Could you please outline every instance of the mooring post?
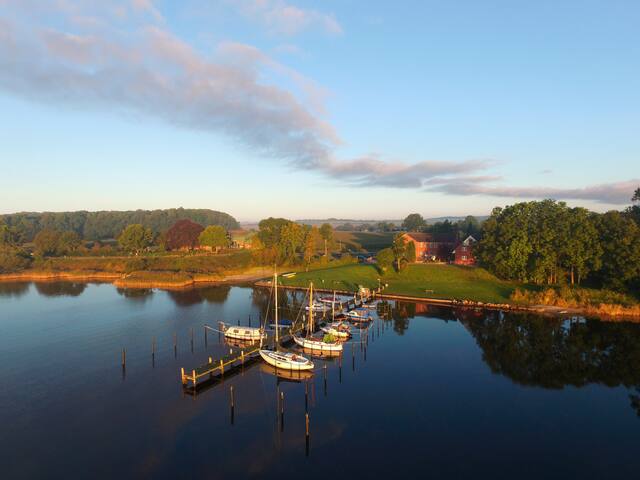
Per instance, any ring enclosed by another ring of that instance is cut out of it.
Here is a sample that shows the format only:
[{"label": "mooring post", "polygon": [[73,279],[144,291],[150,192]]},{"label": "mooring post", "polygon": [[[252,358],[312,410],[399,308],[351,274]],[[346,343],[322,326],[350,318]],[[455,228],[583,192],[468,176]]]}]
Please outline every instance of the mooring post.
[{"label": "mooring post", "polygon": [[241,350],[241,362],[244,366],[244,350]]},{"label": "mooring post", "polygon": [[178,357],[177,356],[177,333],[174,333],[173,337],[174,341],[174,358]]},{"label": "mooring post", "polygon": [[196,373],[195,369],[193,370],[192,371],[192,380],[194,389],[195,389],[197,382]]},{"label": "mooring post", "polygon": [[183,366],[181,369],[181,381],[183,385],[186,385],[187,381],[186,382],[184,368]]},{"label": "mooring post", "polygon": [[220,369],[222,376],[224,373],[224,364],[222,358],[220,361]]},{"label": "mooring post", "polygon": [[123,346],[122,351],[121,362],[123,370],[125,367],[126,369],[126,351],[124,347]]},{"label": "mooring post", "polygon": [[327,396],[327,367],[326,363],[323,367],[324,386],[324,396]]},{"label": "mooring post", "polygon": [[230,419],[232,426],[234,423],[234,412],[235,408],[234,395],[234,387],[230,385]]},{"label": "mooring post", "polygon": [[284,429],[284,392],[280,391],[280,427],[282,433]]},{"label": "mooring post", "polygon": [[305,412],[308,412],[308,382],[305,382]]},{"label": "mooring post", "polygon": [[212,358],[210,355],[208,358],[208,363],[211,364],[212,364]]},{"label": "mooring post", "polygon": [[305,412],[305,432],[306,446],[306,450],[308,456],[309,444],[309,438],[310,434],[309,430],[309,414]]}]

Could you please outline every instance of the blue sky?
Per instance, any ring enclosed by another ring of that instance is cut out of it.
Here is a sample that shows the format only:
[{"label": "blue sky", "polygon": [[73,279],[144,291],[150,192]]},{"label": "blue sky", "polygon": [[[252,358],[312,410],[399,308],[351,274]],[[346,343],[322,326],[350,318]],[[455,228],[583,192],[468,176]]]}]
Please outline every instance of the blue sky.
[{"label": "blue sky", "polygon": [[242,220],[256,220],[270,215],[294,218],[400,218],[413,211],[429,216],[489,213],[492,207],[524,200],[552,197],[600,211],[623,207],[640,184],[640,3],[633,1],[365,1],[240,0],[198,1],[0,0],[0,212],[195,207],[224,210]]}]

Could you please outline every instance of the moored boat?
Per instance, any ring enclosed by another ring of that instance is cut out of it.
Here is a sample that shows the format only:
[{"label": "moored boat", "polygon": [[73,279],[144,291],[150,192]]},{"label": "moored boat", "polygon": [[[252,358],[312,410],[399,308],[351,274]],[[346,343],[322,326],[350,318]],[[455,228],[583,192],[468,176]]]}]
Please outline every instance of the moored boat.
[{"label": "moored boat", "polygon": [[258,327],[235,326],[227,324],[223,322],[219,322],[220,328],[226,338],[245,341],[256,342],[266,338],[266,334],[262,328]]},{"label": "moored boat", "polygon": [[335,336],[335,337],[344,339],[351,337],[350,329],[349,325],[343,322],[337,321],[339,322],[334,322],[320,328],[324,333]]},{"label": "moored boat", "polygon": [[345,314],[349,319],[350,321],[363,322],[371,321],[372,319],[367,310],[353,310],[351,311],[345,313]]},{"label": "moored boat", "polygon": [[312,361],[301,355],[291,352],[281,352],[266,350],[260,350],[259,352],[264,361],[276,368],[281,369],[297,371],[304,371],[311,370],[315,367]]},{"label": "moored boat", "polygon": [[312,336],[315,326],[313,318],[313,313],[314,309],[312,308],[313,290],[313,282],[310,286],[309,300],[310,304],[307,308],[309,312],[309,320],[307,324],[307,333],[306,337],[299,336],[294,334],[293,339],[295,343],[306,349],[323,352],[341,352],[343,348],[342,343],[336,340],[336,338],[330,335],[326,335],[322,338],[315,338]]}]

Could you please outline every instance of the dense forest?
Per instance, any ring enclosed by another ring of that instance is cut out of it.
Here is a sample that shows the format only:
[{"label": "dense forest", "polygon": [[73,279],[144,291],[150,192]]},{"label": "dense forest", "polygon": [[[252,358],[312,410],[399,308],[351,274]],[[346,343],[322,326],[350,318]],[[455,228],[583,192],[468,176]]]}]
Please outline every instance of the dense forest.
[{"label": "dense forest", "polygon": [[128,225],[139,224],[151,229],[154,234],[166,231],[179,220],[188,219],[203,226],[214,225],[219,225],[228,230],[239,228],[239,224],[233,217],[226,213],[207,209],[191,209],[178,208],[174,209],[122,211],[106,211],[90,212],[86,211],[66,212],[54,212],[32,213],[28,212],[0,215],[0,224],[6,225],[11,231],[15,239],[19,243],[31,242],[41,230],[52,230],[62,232],[75,232],[82,240],[94,240],[115,239]]}]

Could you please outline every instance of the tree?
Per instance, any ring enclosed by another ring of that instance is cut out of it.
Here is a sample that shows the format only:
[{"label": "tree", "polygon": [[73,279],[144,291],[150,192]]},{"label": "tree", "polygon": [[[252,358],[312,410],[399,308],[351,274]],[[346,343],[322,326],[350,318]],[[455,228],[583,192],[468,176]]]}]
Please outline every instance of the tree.
[{"label": "tree", "polygon": [[305,235],[304,248],[304,253],[303,253],[305,264],[308,266],[311,262],[315,254],[316,248],[316,242],[319,235],[318,229],[315,226],[310,229],[308,229]]},{"label": "tree", "polygon": [[328,254],[327,246],[328,242],[332,241],[334,233],[331,224],[325,223],[320,226],[319,233],[324,242],[324,254],[326,258]]},{"label": "tree", "polygon": [[426,225],[424,218],[420,214],[416,213],[412,213],[407,216],[403,221],[402,228],[410,232],[417,232],[422,230]]},{"label": "tree", "polygon": [[[406,260],[406,256],[407,248],[405,239],[403,238],[403,234],[397,234],[394,238],[394,240],[391,248],[394,256],[394,260],[396,264],[396,268],[398,272],[401,270],[403,264]],[[414,257],[415,255],[415,249],[414,251]]]},{"label": "tree", "polygon": [[615,211],[611,211],[599,216],[597,224],[602,250],[602,267],[598,273],[598,276],[605,287],[623,290],[640,283],[640,227],[632,220]]},{"label": "tree", "polygon": [[211,225],[205,228],[199,235],[199,243],[201,246],[205,246],[217,251],[221,248],[228,248],[230,243],[227,231],[223,227]]},{"label": "tree", "polygon": [[302,250],[305,237],[305,227],[294,222],[290,222],[282,228],[280,241],[278,246],[278,250],[280,261],[284,263],[292,263],[296,260],[298,252]]},{"label": "tree", "polygon": [[390,248],[386,248],[379,251],[376,257],[377,263],[381,270],[384,272],[393,265],[394,261],[394,251]]},{"label": "tree", "polygon": [[135,253],[137,255],[146,248],[152,245],[153,241],[153,232],[149,229],[140,224],[133,224],[127,226],[120,234],[117,240],[121,248],[131,253]]},{"label": "tree", "polygon": [[631,200],[633,203],[640,202],[640,188],[637,188],[635,191],[633,196]]},{"label": "tree", "polygon": [[78,234],[74,231],[66,231],[61,234],[58,241],[58,254],[63,255],[67,255],[76,251],[82,244],[81,240]]},{"label": "tree", "polygon": [[187,249],[190,250],[195,248],[198,244],[198,239],[200,234],[204,229],[201,225],[192,221],[187,219],[177,221],[167,232],[166,237],[166,245],[169,250]]},{"label": "tree", "polygon": [[54,230],[45,229],[37,233],[34,239],[35,250],[38,255],[45,256],[54,256],[58,254],[60,234],[58,231]]},{"label": "tree", "polygon": [[13,234],[8,226],[4,224],[0,224],[0,246],[10,246],[14,244],[14,238]]},{"label": "tree", "polygon": [[569,271],[569,278],[572,285],[577,281],[578,285],[592,270],[598,270],[601,266],[602,249],[599,239],[594,215],[584,208],[575,208],[568,210],[561,228],[563,237],[559,245],[560,261],[561,266]]}]

